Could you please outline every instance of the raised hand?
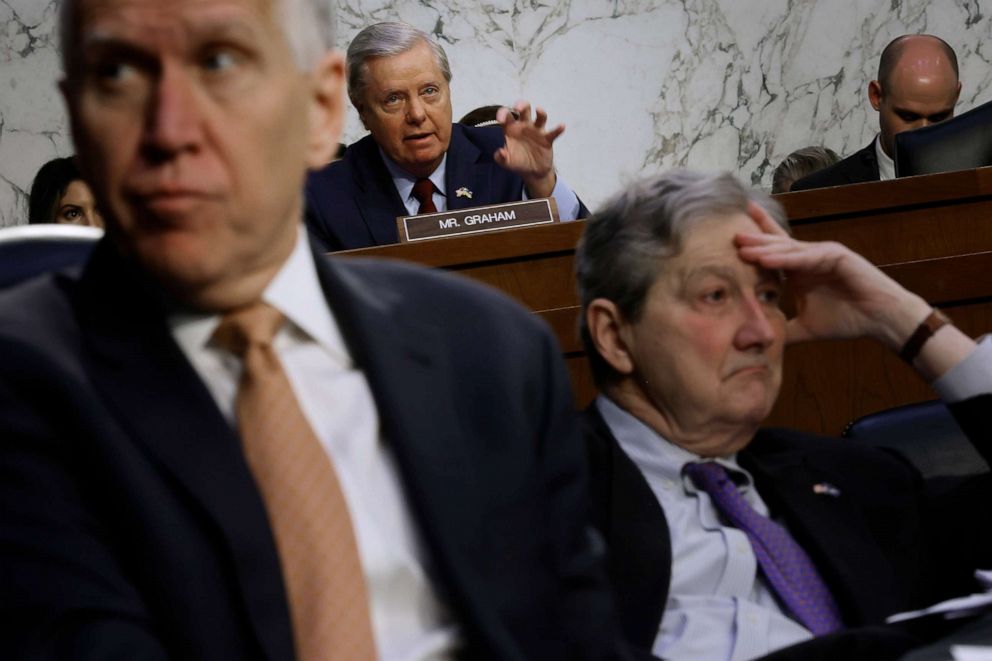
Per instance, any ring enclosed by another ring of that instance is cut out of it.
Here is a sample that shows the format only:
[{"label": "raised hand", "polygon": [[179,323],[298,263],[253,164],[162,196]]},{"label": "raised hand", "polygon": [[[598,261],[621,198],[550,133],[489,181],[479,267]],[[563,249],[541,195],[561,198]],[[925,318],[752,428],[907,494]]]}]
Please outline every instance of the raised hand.
[{"label": "raised hand", "polygon": [[497,120],[503,128],[505,137],[505,145],[494,153],[494,160],[502,167],[519,175],[523,180],[529,195],[533,198],[550,196],[556,183],[553,159],[553,142],[565,131],[565,126],[561,125],[546,131],[547,115],[543,109],[537,108],[532,121],[530,102],[518,101],[513,108],[514,113],[508,108],[501,108],[497,114]]},{"label": "raised hand", "polygon": [[741,257],[764,268],[783,271],[796,297],[797,315],[787,323],[787,338],[789,342],[831,338],[874,337],[897,351],[930,310],[930,306],[920,297],[905,289],[861,256],[837,242],[804,242],[792,238],[757,205],[752,205],[748,212],[763,232],[736,236]]}]

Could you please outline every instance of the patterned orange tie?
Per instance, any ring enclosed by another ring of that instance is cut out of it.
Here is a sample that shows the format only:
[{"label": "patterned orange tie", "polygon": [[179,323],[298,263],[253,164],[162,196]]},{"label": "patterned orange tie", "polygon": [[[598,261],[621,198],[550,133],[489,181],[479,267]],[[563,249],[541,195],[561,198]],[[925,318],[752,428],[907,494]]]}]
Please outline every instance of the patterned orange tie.
[{"label": "patterned orange tie", "polygon": [[263,497],[277,545],[289,601],[297,655],[302,661],[361,660],[376,658],[365,579],[346,502],[331,460],[304,416],[271,342],[285,320],[281,312],[262,302],[226,314],[214,334],[214,343],[243,358],[243,370],[236,402],[238,424],[246,458]]}]

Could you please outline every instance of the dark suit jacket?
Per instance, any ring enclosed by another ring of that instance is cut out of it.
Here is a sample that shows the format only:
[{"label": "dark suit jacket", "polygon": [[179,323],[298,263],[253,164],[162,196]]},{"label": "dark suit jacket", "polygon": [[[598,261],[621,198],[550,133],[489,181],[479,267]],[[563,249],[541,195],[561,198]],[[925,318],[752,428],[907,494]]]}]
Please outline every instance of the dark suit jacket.
[{"label": "dark suit jacket", "polygon": [[810,174],[793,183],[790,192],[867,182],[878,181],[880,176],[874,138],[870,144],[844,159],[828,167]]},{"label": "dark suit jacket", "polygon": [[[348,147],[343,158],[309,175],[306,184],[306,220],[308,228],[317,245],[328,252],[394,243],[399,241],[395,219],[409,213],[399,195],[374,139],[369,135]],[[477,128],[454,123],[447,153],[445,180],[448,209],[459,209],[522,200],[524,187],[521,178],[496,164],[492,155],[505,144],[501,126]],[[474,193],[472,198],[459,197],[454,193],[464,186]],[[587,216],[589,211],[580,203],[580,218]]]},{"label": "dark suit jacket", "polygon": [[[739,453],[739,463],[753,475],[756,487],[775,518],[784,522],[793,536],[810,555],[838,602],[845,624],[850,627],[879,624],[892,613],[973,590],[972,572],[989,564],[989,541],[980,508],[992,501],[988,475],[972,480],[933,503],[925,500],[922,479],[916,470],[895,454],[853,441],[819,437],[784,429],[760,430],[749,446]],[[623,451],[593,404],[582,414],[591,468],[594,518],[607,543],[607,569],[626,636],[637,648],[650,650],[657,633],[667,599],[671,572],[671,545],[667,518],[640,470]],[[985,396],[951,407],[961,424],[987,457],[990,453],[987,407],[992,403],[992,396]],[[840,497],[814,493],[813,484],[828,483],[840,489]]]},{"label": "dark suit jacket", "polygon": [[[47,276],[0,295],[0,573],[0,647],[7,658],[292,659],[291,629],[278,560],[262,500],[243,458],[238,439],[168,331],[162,303],[142,276],[102,242],[80,279]],[[593,534],[588,527],[584,462],[566,377],[553,336],[531,315],[491,290],[441,273],[383,262],[341,261],[318,257],[319,278],[354,358],[369,380],[385,438],[393,450],[405,493],[428,553],[434,586],[459,620],[471,659],[605,658],[614,652],[612,608]]]}]

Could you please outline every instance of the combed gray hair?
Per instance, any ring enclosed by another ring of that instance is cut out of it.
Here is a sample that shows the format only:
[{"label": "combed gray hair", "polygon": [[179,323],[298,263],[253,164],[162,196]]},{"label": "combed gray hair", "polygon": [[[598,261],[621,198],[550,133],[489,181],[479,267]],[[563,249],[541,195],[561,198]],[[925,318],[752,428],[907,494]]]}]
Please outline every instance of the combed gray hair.
[{"label": "combed gray hair", "polygon": [[452,76],[448,59],[442,46],[426,32],[403,22],[381,22],[364,28],[352,41],[348,48],[346,59],[349,98],[352,104],[359,112],[363,110],[368,60],[375,58],[400,55],[412,49],[420,42],[426,43],[430,48],[446,82],[450,83]]},{"label": "combed gray hair", "polygon": [[840,161],[839,155],[831,149],[821,146],[809,146],[793,151],[774,169],[772,183],[772,194],[789,192],[794,182]]},{"label": "combed gray hair", "polygon": [[588,219],[575,256],[577,284],[582,307],[580,330],[596,383],[602,385],[616,379],[614,371],[600,355],[591,341],[585,317],[586,308],[594,299],[602,298],[613,302],[625,320],[635,323],[640,319],[648,291],[663,270],[667,260],[680,254],[686,232],[700,221],[747,212],[748,203],[753,201],[770,214],[788,232],[788,226],[783,208],[763,192],[747,188],[729,173],[707,174],[685,170],[675,170],[665,174],[642,179],[610,199]]},{"label": "combed gray hair", "polygon": [[[333,0],[274,0],[278,5],[282,26],[287,40],[297,64],[302,71],[310,71],[325,53],[333,49],[336,29],[334,6]],[[74,73],[74,63],[77,59],[78,36],[76,22],[78,0],[62,0],[59,30],[63,69],[67,77]]]}]

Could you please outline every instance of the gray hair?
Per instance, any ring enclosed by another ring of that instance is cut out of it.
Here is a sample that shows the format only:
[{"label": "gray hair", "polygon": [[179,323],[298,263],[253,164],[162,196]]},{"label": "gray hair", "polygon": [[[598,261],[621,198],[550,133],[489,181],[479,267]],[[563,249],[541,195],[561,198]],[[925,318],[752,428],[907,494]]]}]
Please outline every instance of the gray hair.
[{"label": "gray hair", "polygon": [[[298,67],[305,72],[311,70],[325,53],[333,49],[336,29],[334,6],[333,0],[274,0],[277,2],[283,30]],[[78,0],[62,0],[59,33],[63,67],[65,74],[69,77],[73,72],[73,62],[76,58],[78,43],[77,22]]]},{"label": "gray hair", "polygon": [[789,231],[783,208],[763,192],[747,188],[729,173],[707,174],[685,170],[677,170],[640,180],[607,201],[600,210],[588,219],[575,256],[577,284],[582,307],[580,330],[595,381],[600,386],[615,379],[614,370],[599,354],[592,342],[584,313],[594,299],[602,298],[613,302],[624,319],[634,324],[640,319],[648,291],[665,267],[666,260],[679,255],[686,232],[700,221],[747,211],[749,202],[754,202],[769,213],[777,223]]},{"label": "gray hair", "polygon": [[452,76],[448,59],[444,50],[428,33],[403,22],[381,22],[364,28],[352,41],[348,48],[346,57],[348,93],[352,104],[360,113],[364,105],[364,97],[366,85],[367,63],[371,58],[396,56],[406,52],[422,42],[428,45],[445,80],[450,83]]},{"label": "gray hair", "polygon": [[789,192],[796,181],[808,175],[823,169],[839,161],[839,155],[829,148],[820,146],[809,146],[794,151],[787,156],[774,170],[772,182],[772,194]]}]

